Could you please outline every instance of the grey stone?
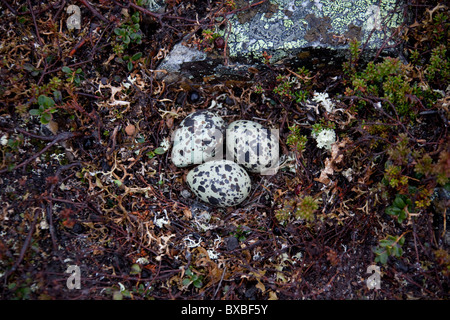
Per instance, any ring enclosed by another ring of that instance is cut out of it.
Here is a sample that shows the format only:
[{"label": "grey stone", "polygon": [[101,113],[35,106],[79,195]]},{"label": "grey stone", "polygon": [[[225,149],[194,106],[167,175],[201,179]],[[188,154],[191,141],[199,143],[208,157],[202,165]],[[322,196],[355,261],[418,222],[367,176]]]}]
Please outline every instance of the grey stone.
[{"label": "grey stone", "polygon": [[175,72],[180,71],[181,66],[185,63],[192,62],[196,62],[205,60],[207,56],[206,53],[196,49],[186,47],[182,42],[178,42],[173,48],[169,54],[165,57],[161,63],[158,68],[164,70],[168,72]]},{"label": "grey stone", "polygon": [[227,249],[228,251],[232,251],[239,247],[239,242],[237,238],[233,236],[229,236],[231,237],[228,237],[226,243]]}]

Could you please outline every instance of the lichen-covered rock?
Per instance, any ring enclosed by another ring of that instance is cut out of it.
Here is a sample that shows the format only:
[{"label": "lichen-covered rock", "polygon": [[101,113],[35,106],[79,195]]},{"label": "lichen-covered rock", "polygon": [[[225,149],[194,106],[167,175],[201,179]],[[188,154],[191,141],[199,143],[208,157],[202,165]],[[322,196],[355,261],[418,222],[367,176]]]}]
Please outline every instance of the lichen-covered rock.
[{"label": "lichen-covered rock", "polygon": [[212,112],[207,110],[201,110],[193,113],[187,116],[180,124],[174,134],[173,141],[173,145],[171,157],[173,163],[178,167],[184,167],[196,164],[200,164],[210,160],[218,158],[221,159],[223,154],[223,146],[225,123],[223,119]]},{"label": "lichen-covered rock", "polygon": [[[265,51],[272,56],[271,63],[275,62],[299,51],[313,47],[319,47],[337,50],[348,48],[349,40],[355,38],[371,49],[377,49],[387,44],[394,44],[398,39],[392,36],[394,31],[404,22],[403,1],[399,0],[294,0],[277,0],[275,1],[266,1],[247,10],[242,10],[229,19],[231,33],[227,34],[227,46],[230,58],[246,56],[262,57]],[[248,6],[248,1],[236,0],[237,8]]]},{"label": "lichen-covered rock", "polygon": [[232,122],[227,128],[226,135],[227,158],[243,166],[249,171],[254,173],[269,174],[273,174],[277,164],[279,155],[279,145],[277,131],[265,128],[259,123],[247,120],[240,120]]},{"label": "lichen-covered rock", "polygon": [[249,176],[243,168],[234,162],[227,160],[212,160],[196,167],[189,172],[186,179],[188,185],[194,194],[202,200],[214,206],[222,207],[235,206],[242,202],[248,195],[251,189],[251,181]]}]

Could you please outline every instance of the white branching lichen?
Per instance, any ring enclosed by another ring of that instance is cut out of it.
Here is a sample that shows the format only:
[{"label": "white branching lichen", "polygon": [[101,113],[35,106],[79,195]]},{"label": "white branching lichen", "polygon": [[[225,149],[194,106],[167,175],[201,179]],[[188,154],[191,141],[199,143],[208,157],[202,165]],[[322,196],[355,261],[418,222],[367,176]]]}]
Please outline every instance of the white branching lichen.
[{"label": "white branching lichen", "polygon": [[167,152],[169,149],[171,145],[170,141],[171,140],[167,137],[166,136],[160,144],[160,147],[165,151],[163,152]]},{"label": "white branching lichen", "polygon": [[336,135],[334,130],[332,129],[324,129],[319,132],[320,133],[314,134],[313,132],[313,137],[316,141],[319,148],[324,148],[328,150],[331,150],[331,146],[336,140]]},{"label": "white branching lichen", "polygon": [[329,98],[328,95],[328,93],[320,93],[314,92],[314,97],[311,99],[314,101],[321,104],[325,109],[328,113],[333,113],[335,105]]}]

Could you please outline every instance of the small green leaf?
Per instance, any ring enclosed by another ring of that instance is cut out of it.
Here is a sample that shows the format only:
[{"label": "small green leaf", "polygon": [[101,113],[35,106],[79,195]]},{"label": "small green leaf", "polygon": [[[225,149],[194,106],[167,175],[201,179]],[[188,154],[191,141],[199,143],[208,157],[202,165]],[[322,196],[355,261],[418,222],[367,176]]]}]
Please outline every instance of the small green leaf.
[{"label": "small green leaf", "polygon": [[154,152],[155,154],[160,155],[165,153],[166,151],[164,148],[160,147],[159,147],[155,149]]},{"label": "small green leaf", "polygon": [[46,100],[44,105],[47,109],[51,108],[55,105],[55,101],[51,98],[50,97],[46,97]]},{"label": "small green leaf", "polygon": [[55,56],[54,55],[50,55],[46,58],[46,62],[50,64],[55,58]]},{"label": "small green leaf", "polygon": [[47,109],[53,107],[55,103],[53,99],[48,97],[44,95],[40,95],[38,98],[38,104],[45,109]]},{"label": "small green leaf", "polygon": [[121,36],[125,35],[125,30],[121,28],[116,28],[115,27],[114,32],[117,36]]},{"label": "small green leaf", "polygon": [[398,222],[401,223],[407,218],[407,214],[405,210],[404,208],[403,211],[402,209],[398,216]]},{"label": "small green leaf", "polygon": [[188,278],[184,279],[183,280],[182,282],[183,286],[187,286],[191,283],[190,279],[186,279]]},{"label": "small green leaf", "polygon": [[203,285],[201,280],[198,279],[194,281],[193,282],[194,287],[199,288],[201,288]]},{"label": "small green leaf", "polygon": [[139,274],[141,271],[141,267],[137,264],[133,264],[131,267],[131,269],[130,274],[133,275]]},{"label": "small green leaf", "polygon": [[29,112],[32,116],[36,116],[40,115],[40,113],[38,109],[30,109]]},{"label": "small green leaf", "polygon": [[385,239],[381,239],[383,240],[380,240],[379,244],[381,247],[385,247],[389,245],[391,243],[390,240]]},{"label": "small green leaf", "polygon": [[406,206],[406,203],[405,203],[403,198],[400,195],[396,195],[398,196],[396,197],[393,203],[395,207],[402,209]]},{"label": "small green leaf", "polygon": [[387,262],[388,257],[387,252],[383,252],[379,257],[379,261],[383,264],[386,264]]},{"label": "small green leaf", "polygon": [[399,207],[389,206],[391,207],[387,207],[385,211],[387,213],[385,214],[391,215],[395,215],[395,216],[399,215],[400,212],[401,214],[402,209],[398,208]]},{"label": "small green leaf", "polygon": [[61,91],[57,90],[56,89],[53,93],[53,94],[55,101],[62,101],[62,95]]},{"label": "small green leaf", "polygon": [[131,294],[129,290],[123,290],[125,291],[121,291],[122,295],[127,298],[131,298]]},{"label": "small green leaf", "polygon": [[43,113],[41,116],[40,120],[42,124],[48,124],[52,118],[51,114],[47,113]]},{"label": "small green leaf", "polygon": [[65,66],[60,69],[65,73],[69,74],[73,72],[72,71],[69,67]]},{"label": "small green leaf", "polygon": [[131,61],[136,61],[140,59],[142,56],[142,52],[137,52],[139,53],[134,54],[131,59],[133,60]]},{"label": "small green leaf", "polygon": [[28,63],[25,63],[23,66],[24,69],[30,72],[34,71],[37,69],[34,66]]},{"label": "small green leaf", "polygon": [[393,246],[392,249],[392,255],[396,256],[397,257],[401,256],[399,254],[399,249],[401,249],[397,246]]},{"label": "small green leaf", "polygon": [[44,105],[47,97],[44,95],[40,95],[38,98],[38,104],[42,106]]},{"label": "small green leaf", "polygon": [[133,65],[132,61],[130,61],[127,63],[127,67],[128,71],[131,71],[133,69]]},{"label": "small green leaf", "polygon": [[123,37],[123,41],[125,44],[129,44],[130,42],[130,37],[127,35]]}]

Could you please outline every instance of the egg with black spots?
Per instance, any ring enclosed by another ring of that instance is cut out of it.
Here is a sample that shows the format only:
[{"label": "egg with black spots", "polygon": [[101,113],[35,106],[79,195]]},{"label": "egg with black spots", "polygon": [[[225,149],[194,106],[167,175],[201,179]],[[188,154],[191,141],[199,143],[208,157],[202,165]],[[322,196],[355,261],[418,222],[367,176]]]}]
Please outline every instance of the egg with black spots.
[{"label": "egg with black spots", "polygon": [[224,120],[213,112],[208,110],[202,110],[190,114],[182,121],[174,133],[173,140],[173,146],[171,156],[172,161],[176,167],[185,167],[196,164],[200,164],[213,159],[222,159],[223,155],[223,148],[225,125]]},{"label": "egg with black spots", "polygon": [[256,122],[247,120],[238,120],[229,124],[226,131],[226,142],[227,158],[245,167],[250,173],[273,174],[278,163],[279,153],[278,131],[275,129],[269,129]]},{"label": "egg with black spots", "polygon": [[235,206],[239,204],[247,198],[251,189],[251,181],[249,176],[245,169],[233,162],[228,160],[214,160],[202,164],[194,168],[187,174],[186,181],[188,186],[195,195],[203,201],[217,207],[226,207]]}]

